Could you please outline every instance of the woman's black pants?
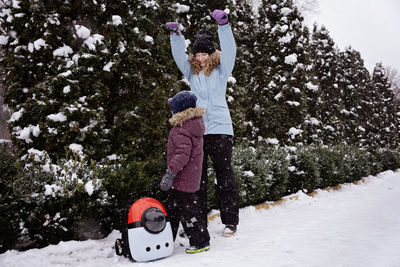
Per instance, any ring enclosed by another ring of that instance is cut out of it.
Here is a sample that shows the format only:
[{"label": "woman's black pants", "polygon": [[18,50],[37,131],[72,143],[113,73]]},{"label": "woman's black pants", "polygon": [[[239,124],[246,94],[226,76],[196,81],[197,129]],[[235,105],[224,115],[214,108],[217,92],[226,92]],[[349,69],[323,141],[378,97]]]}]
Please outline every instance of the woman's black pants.
[{"label": "woman's black pants", "polygon": [[217,184],[217,191],[218,195],[221,219],[222,223],[226,225],[230,224],[233,225],[237,225],[239,221],[238,196],[237,188],[235,182],[234,175],[231,163],[233,142],[231,135],[213,134],[211,135],[204,135],[204,142],[203,149],[204,153],[203,160],[200,190],[195,193],[198,194],[198,199],[200,203],[202,219],[207,223],[207,201],[208,179],[208,157],[210,157],[216,174]]}]

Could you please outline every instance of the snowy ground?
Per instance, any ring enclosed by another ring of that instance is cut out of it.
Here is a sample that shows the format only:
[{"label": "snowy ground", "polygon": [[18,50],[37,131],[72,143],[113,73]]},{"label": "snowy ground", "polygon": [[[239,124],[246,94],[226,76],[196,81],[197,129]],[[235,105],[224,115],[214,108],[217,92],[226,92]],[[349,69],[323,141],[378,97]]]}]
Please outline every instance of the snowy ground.
[{"label": "snowy ground", "polygon": [[231,238],[221,237],[222,226],[219,217],[210,222],[211,247],[209,251],[195,255],[186,255],[183,247],[176,245],[173,256],[149,263],[132,263],[125,258],[116,256],[112,247],[119,234],[116,230],[106,239],[80,242],[74,241],[66,242],[40,249],[35,249],[24,252],[10,251],[0,255],[0,266],[15,267],[73,266],[90,267],[132,266],[227,266],[231,267],[240,266],[360,266],[400,266],[400,171],[394,172],[388,171],[377,176],[365,178],[365,183],[344,185],[340,190],[327,192],[320,189],[314,197],[301,194],[289,197],[285,203],[266,209],[257,209],[249,207],[240,210],[240,223],[237,235]]}]

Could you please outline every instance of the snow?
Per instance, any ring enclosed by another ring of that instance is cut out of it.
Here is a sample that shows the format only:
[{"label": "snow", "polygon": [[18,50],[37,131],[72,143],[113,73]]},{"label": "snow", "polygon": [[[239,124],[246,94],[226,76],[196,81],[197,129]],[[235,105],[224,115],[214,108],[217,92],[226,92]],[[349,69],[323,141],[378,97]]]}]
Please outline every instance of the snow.
[{"label": "snow", "polygon": [[315,91],[314,92],[318,91],[318,86],[313,84],[311,83],[313,82],[308,82],[306,85],[307,89],[311,91]]},{"label": "snow", "polygon": [[17,132],[18,136],[16,136],[16,138],[21,140],[25,140],[26,143],[29,143],[33,141],[28,137],[30,137],[30,133],[31,131],[30,127],[26,127],[22,129],[23,130]]},{"label": "snow", "polygon": [[292,127],[291,127],[288,132],[288,134],[292,137],[290,138],[294,138],[297,134],[298,135],[302,133],[302,130]]},{"label": "snow", "polygon": [[122,53],[126,50],[125,45],[124,43],[120,42],[119,41],[119,45],[118,48],[120,53]]},{"label": "snow", "polygon": [[94,190],[93,182],[91,180],[89,181],[85,184],[85,190],[88,194],[90,196],[93,194]]},{"label": "snow", "polygon": [[114,63],[113,62],[109,62],[103,67],[103,71],[110,72],[111,71],[111,67],[112,67]]},{"label": "snow", "polygon": [[63,92],[64,94],[68,94],[71,90],[70,86],[68,85],[63,88]]},{"label": "snow", "polygon": [[[281,97],[282,99],[282,92],[278,93],[277,95],[275,95],[274,99],[278,101]],[[275,83],[274,84],[275,86]]]},{"label": "snow", "polygon": [[12,4],[13,8],[18,9],[22,8],[18,5],[20,5],[20,1],[16,0],[12,0]]},{"label": "snow", "polygon": [[85,39],[89,38],[90,34],[90,30],[86,27],[81,25],[75,25],[76,34],[79,38],[84,39]]},{"label": "snow", "polygon": [[232,85],[236,84],[237,80],[232,76],[231,75],[228,79],[228,83],[231,83]]},{"label": "snow", "polygon": [[176,9],[176,13],[184,13],[189,12],[190,8],[189,6],[178,3],[175,4]]},{"label": "snow", "polygon": [[119,157],[115,154],[113,154],[108,156],[107,155],[107,159],[111,161],[113,160],[117,160],[118,158]]},{"label": "snow", "polygon": [[290,55],[285,57],[285,64],[292,65],[294,65],[297,61],[297,56],[296,54],[292,54]]},{"label": "snow", "polygon": [[35,125],[37,126],[31,126],[31,129],[33,136],[37,137],[39,136],[41,131],[39,125]]},{"label": "snow", "polygon": [[285,7],[281,9],[281,14],[285,16],[289,15],[292,11],[290,8]]},{"label": "snow", "polygon": [[282,26],[281,27],[281,32],[286,32],[289,28],[289,26],[288,25],[284,25]]},{"label": "snow", "polygon": [[[293,36],[291,34],[287,33],[284,37],[281,38],[277,41],[283,46],[285,46],[285,44],[290,43],[291,39],[292,41]],[[296,56],[296,60],[295,62],[297,61],[297,57]],[[286,63],[289,64],[291,63]],[[286,58],[285,59],[286,61]]]},{"label": "snow", "polygon": [[122,18],[118,15],[113,15],[112,18],[112,22],[113,20],[112,24],[116,26],[121,25],[122,23]]},{"label": "snow", "polygon": [[50,134],[54,134],[54,135],[58,134],[58,130],[56,128],[52,128],[50,127],[49,126],[48,131]]},{"label": "snow", "polygon": [[324,129],[326,129],[333,132],[335,131],[335,128],[330,125],[326,125],[328,126],[324,126]]},{"label": "snow", "polygon": [[[27,151],[30,158],[31,157],[33,156],[35,162],[41,162],[42,160],[45,156],[45,152],[43,151],[38,150],[33,148],[32,148]],[[24,157],[23,160],[25,159]]]},{"label": "snow", "polygon": [[275,138],[267,138],[267,143],[274,145],[278,145],[279,144],[279,140]]},{"label": "snow", "polygon": [[22,108],[18,111],[13,113],[8,121],[10,123],[18,121],[21,117],[25,110],[26,109]]},{"label": "snow", "polygon": [[270,81],[270,84],[269,82],[268,87],[276,87],[276,85],[274,81]]},{"label": "snow", "polygon": [[39,136],[41,131],[39,125],[33,126],[34,125],[30,125],[26,127],[17,131],[16,132],[16,138],[21,140],[25,140],[26,143],[29,143],[34,142],[30,139],[30,135],[32,132],[33,136],[37,137]]},{"label": "snow", "polygon": [[[300,106],[300,103],[296,101],[286,101],[289,105],[294,106]],[[276,99],[276,96],[275,97]]]},{"label": "snow", "polygon": [[99,34],[94,34],[90,36],[84,41],[84,44],[90,49],[88,50],[95,51],[96,49],[96,45],[99,45],[103,43],[104,36]]},{"label": "snow", "polygon": [[68,57],[70,53],[71,55],[73,52],[72,48],[70,46],[64,45],[63,47],[57,48],[57,49],[53,51],[53,56],[64,57]]},{"label": "snow", "polygon": [[[113,247],[116,238],[120,238],[119,231],[113,231],[106,239],[96,240],[63,242],[40,249],[32,249],[24,252],[8,251],[0,255],[0,266],[37,267],[47,266],[62,267],[70,266],[79,267],[148,266],[176,267],[181,266],[227,266],[231,267],[242,266],[323,266],[327,267],[346,266],[380,266],[391,267],[400,266],[400,213],[396,212],[400,204],[400,172],[386,171],[374,177],[370,176],[357,184],[352,183],[344,185],[338,190],[317,190],[313,196],[299,192],[285,198],[279,203],[266,203],[257,207],[248,207],[240,209],[240,221],[237,236],[226,238],[221,236],[223,227],[217,212],[213,211],[209,227],[211,238],[211,247],[209,251],[193,255],[186,255],[183,247],[179,246],[179,241],[186,245],[188,240],[178,237],[173,255],[167,258],[147,263],[132,263],[127,258],[116,256]],[[50,195],[58,188],[49,185],[46,189]]]},{"label": "snow", "polygon": [[40,38],[39,39],[33,42],[34,43],[29,43],[28,46],[28,51],[32,53],[33,52],[36,50],[40,50],[42,47],[46,47],[46,44],[44,39]]},{"label": "snow", "polygon": [[311,117],[313,118],[310,118],[309,122],[313,125],[319,125],[321,123],[318,119]]},{"label": "snow", "polygon": [[255,176],[253,172],[251,171],[245,171],[244,170],[243,175],[249,177],[254,177]]},{"label": "snow", "polygon": [[54,185],[45,185],[45,193],[43,193],[47,196],[50,196],[55,197],[57,192],[61,192],[62,190],[63,189],[59,186],[52,184]]},{"label": "snow", "polygon": [[153,37],[146,35],[145,37],[145,41],[149,43],[154,44],[154,40]]},{"label": "snow", "polygon": [[54,14],[54,15],[53,17],[49,17],[48,20],[50,24],[60,25],[61,24],[58,18],[58,14]]},{"label": "snow", "polygon": [[0,35],[0,45],[6,45],[8,42],[8,36]]},{"label": "snow", "polygon": [[67,118],[63,112],[58,112],[60,113],[48,115],[47,118],[55,122],[62,122],[67,120]]},{"label": "snow", "polygon": [[68,71],[59,74],[59,76],[66,77],[70,76],[71,74],[72,76],[72,71],[70,70],[66,70]]},{"label": "snow", "polygon": [[144,1],[143,5],[144,4],[148,9],[150,7],[154,9],[154,10],[157,9],[158,5],[159,6],[157,2],[153,0],[149,0],[151,1]]},{"label": "snow", "polygon": [[83,149],[83,146],[79,144],[74,143],[69,145],[69,149],[73,151],[73,152],[78,154],[82,153]]},{"label": "snow", "polygon": [[294,172],[296,169],[296,167],[294,166],[289,166],[288,169],[290,172]]}]

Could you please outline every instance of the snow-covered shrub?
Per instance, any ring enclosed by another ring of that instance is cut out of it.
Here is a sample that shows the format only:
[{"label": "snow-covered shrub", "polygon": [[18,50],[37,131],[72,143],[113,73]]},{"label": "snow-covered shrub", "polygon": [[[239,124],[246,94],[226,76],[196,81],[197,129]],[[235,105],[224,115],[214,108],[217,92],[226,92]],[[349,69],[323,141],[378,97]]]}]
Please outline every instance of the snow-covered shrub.
[{"label": "snow-covered shrub", "polygon": [[123,159],[102,164],[89,164],[79,155],[73,152],[53,165],[46,152],[31,149],[19,162],[10,154],[0,153],[0,215],[0,252],[11,248],[21,250],[55,244],[64,240],[71,240],[96,239],[104,236],[113,230],[120,228],[122,215],[127,205],[131,205],[136,200],[143,197],[155,197],[161,200],[165,199],[165,193],[161,193],[159,189],[159,183],[166,167],[166,161],[134,162]]},{"label": "snow-covered shrub", "polygon": [[343,178],[343,182],[352,182],[358,180],[371,174],[371,163],[369,153],[365,150],[352,146],[339,146],[339,151],[342,155],[344,171],[343,172],[344,177]]},{"label": "snow-covered shrub", "polygon": [[382,165],[382,169],[385,170],[395,170],[400,168],[400,151],[396,150],[388,149],[379,149],[378,152],[380,155]]},{"label": "snow-covered shrub", "polygon": [[312,191],[317,188],[321,188],[329,186],[334,186],[342,183],[354,181],[371,174],[371,165],[379,166],[379,161],[375,161],[368,152],[362,149],[352,146],[306,146],[297,148],[292,157],[292,166],[288,168],[292,171],[291,172],[289,185],[291,190],[287,193],[292,193],[301,190],[308,192]]},{"label": "snow-covered shrub", "polygon": [[[101,165],[97,164],[89,164],[77,154],[70,154],[56,164],[52,164],[47,154],[37,150],[31,150],[23,159],[23,164],[10,154],[0,153],[0,215],[0,252],[11,248],[20,250],[54,244],[64,240],[76,240],[100,238],[121,227],[123,213],[136,200],[143,197],[153,197],[161,201],[165,199],[166,193],[159,190],[159,182],[165,171],[166,165],[165,159],[150,161],[134,161],[110,158],[111,162],[105,162]],[[267,201],[275,200],[303,189],[307,191],[353,181],[388,167],[395,169],[400,167],[400,153],[388,150],[371,151],[367,152],[356,147],[332,146],[271,147],[252,147],[247,144],[240,144],[234,147],[232,163],[239,192],[239,203],[240,207],[258,204]],[[208,208],[218,208],[218,196],[215,184],[215,174],[210,161],[209,177]]]},{"label": "snow-covered shrub", "polygon": [[245,206],[260,203],[267,200],[276,200],[283,196],[286,189],[287,182],[289,175],[288,168],[288,164],[286,159],[287,153],[284,149],[278,148],[267,148],[261,147],[257,148],[242,146],[236,146],[233,152],[233,162],[235,175],[237,182],[239,194],[239,198],[240,206]]},{"label": "snow-covered shrub", "polygon": [[153,197],[161,201],[165,199],[166,193],[161,191],[159,188],[159,184],[163,175],[165,174],[167,163],[163,160],[151,162],[130,161],[122,160],[122,161],[104,166],[98,170],[97,178],[102,181],[102,189],[107,196],[105,205],[106,211],[106,215],[100,219],[104,228],[110,232],[114,229],[120,229],[122,221],[122,216],[128,207],[135,201],[143,197]]},{"label": "snow-covered shrub", "polygon": [[291,161],[291,166],[289,166],[290,174],[289,182],[288,187],[288,193],[295,193],[300,190],[304,190],[308,192],[313,190],[319,186],[320,178],[320,172],[318,168],[317,161],[317,154],[314,147],[310,146],[300,147],[295,151]]},{"label": "snow-covered shrub", "polygon": [[316,162],[319,170],[320,176],[318,187],[322,188],[332,186],[339,184],[344,181],[344,169],[342,155],[337,152],[335,148],[327,147],[317,147],[314,151],[317,162]]},{"label": "snow-covered shrub", "polygon": [[[4,219],[13,231],[6,232],[2,231],[1,236],[13,239],[6,242],[2,240],[2,246],[7,248],[26,249],[34,247],[40,247],[56,243],[62,240],[81,239],[90,231],[79,232],[78,226],[81,221],[96,213],[94,208],[102,206],[103,193],[100,189],[101,184],[93,175],[92,167],[87,165],[84,161],[75,159],[64,160],[57,165],[51,164],[47,154],[43,152],[31,150],[19,165],[17,172],[7,185],[8,189],[3,196],[7,202],[0,206]],[[99,217],[92,220],[98,222]]]}]

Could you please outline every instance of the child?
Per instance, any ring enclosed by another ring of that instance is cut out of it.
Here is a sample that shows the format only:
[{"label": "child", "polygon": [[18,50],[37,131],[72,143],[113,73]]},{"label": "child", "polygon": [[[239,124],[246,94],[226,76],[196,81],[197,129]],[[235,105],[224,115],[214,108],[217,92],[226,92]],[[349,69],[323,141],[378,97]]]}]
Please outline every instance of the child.
[{"label": "child", "polygon": [[202,216],[202,220],[207,222],[207,187],[208,183],[207,170],[208,156],[212,160],[216,175],[218,187],[218,196],[222,222],[225,226],[223,236],[231,236],[236,233],[239,220],[238,194],[231,162],[233,142],[233,127],[226,99],[227,83],[235,64],[236,46],[231,28],[228,21],[228,14],[222,10],[214,10],[211,14],[218,24],[218,35],[220,42],[221,51],[216,50],[213,40],[213,34],[207,30],[199,30],[192,47],[193,54],[189,56],[185,53],[186,44],[185,39],[180,31],[178,22],[169,22],[165,25],[170,29],[170,38],[173,57],[178,67],[189,82],[191,91],[198,97],[198,105],[206,108],[207,112],[203,118],[206,129],[204,136],[202,178],[200,190],[196,193],[200,202]]},{"label": "child", "polygon": [[200,219],[200,208],[198,198],[195,192],[199,190],[202,170],[203,150],[203,136],[205,128],[202,116],[205,114],[205,109],[200,107],[195,108],[197,99],[194,94],[188,91],[183,91],[168,100],[168,104],[172,107],[173,115],[169,121],[173,127],[170,132],[168,138],[167,161],[168,168],[160,184],[161,190],[169,192],[166,202],[166,208],[172,228],[174,239],[176,236],[180,221],[189,239],[190,247],[186,249],[186,253],[192,254],[208,250],[210,247],[210,237],[207,228],[207,223]]}]

